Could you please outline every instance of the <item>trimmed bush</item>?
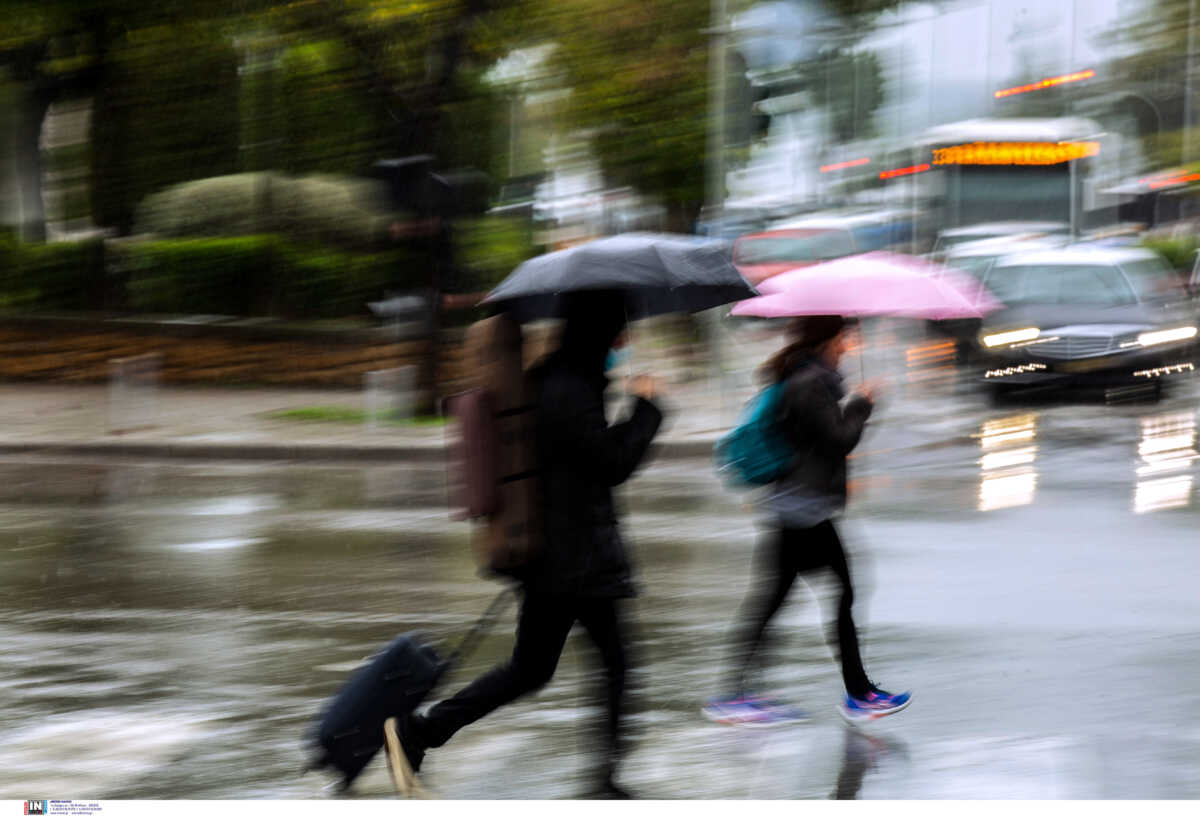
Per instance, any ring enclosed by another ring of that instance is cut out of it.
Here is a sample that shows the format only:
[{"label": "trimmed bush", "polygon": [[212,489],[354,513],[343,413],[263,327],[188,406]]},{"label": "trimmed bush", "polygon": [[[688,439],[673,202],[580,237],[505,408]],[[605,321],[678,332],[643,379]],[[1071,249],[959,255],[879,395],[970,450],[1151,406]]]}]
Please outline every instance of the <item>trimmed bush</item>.
[{"label": "trimmed bush", "polygon": [[95,311],[105,309],[112,294],[107,290],[103,241],[98,240],[47,244],[22,244],[7,235],[0,238],[0,307],[33,312],[42,311]]},{"label": "trimmed bush", "polygon": [[259,233],[279,233],[296,242],[323,242],[344,248],[367,249],[385,237],[392,218],[384,197],[386,192],[381,183],[363,179],[335,176],[315,176],[295,178],[269,173],[247,173],[205,179],[178,185],[146,198],[138,209],[137,232],[164,237],[237,236]]},{"label": "trimmed bush", "polygon": [[1142,241],[1142,245],[1159,253],[1170,266],[1181,271],[1190,271],[1195,260],[1195,252],[1200,247],[1200,243],[1194,236],[1184,238],[1147,238]]},{"label": "trimmed bush", "polygon": [[132,312],[152,314],[174,313],[307,318],[339,317],[363,313],[367,301],[380,298],[386,290],[419,287],[422,269],[405,253],[356,254],[298,245],[272,234],[231,238],[147,241],[122,247],[116,266],[126,281],[127,304]]},{"label": "trimmed bush", "polygon": [[144,242],[127,245],[121,250],[119,266],[126,281],[127,304],[131,311],[145,313],[187,313],[248,315],[269,313],[278,254],[277,239],[272,236]]}]

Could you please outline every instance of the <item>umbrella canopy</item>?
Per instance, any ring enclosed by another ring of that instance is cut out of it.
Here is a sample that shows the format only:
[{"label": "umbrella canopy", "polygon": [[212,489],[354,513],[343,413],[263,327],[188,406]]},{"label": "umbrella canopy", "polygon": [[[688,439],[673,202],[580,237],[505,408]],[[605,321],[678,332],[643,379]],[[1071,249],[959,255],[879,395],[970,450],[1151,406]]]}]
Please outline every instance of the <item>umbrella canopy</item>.
[{"label": "umbrella canopy", "polygon": [[758,294],[732,264],[729,242],[681,235],[646,233],[626,233],[539,256],[521,264],[485,298],[484,303],[502,304],[521,321],[560,315],[562,293],[584,290],[619,290],[625,292],[627,313],[630,319],[672,312],[697,312]]},{"label": "umbrella canopy", "polygon": [[741,316],[782,317],[824,314],[863,317],[886,315],[930,319],[977,318],[1001,306],[976,280],[952,268],[930,263],[913,257],[884,252],[872,252],[786,272],[761,283],[762,296],[736,304],[732,314]]}]

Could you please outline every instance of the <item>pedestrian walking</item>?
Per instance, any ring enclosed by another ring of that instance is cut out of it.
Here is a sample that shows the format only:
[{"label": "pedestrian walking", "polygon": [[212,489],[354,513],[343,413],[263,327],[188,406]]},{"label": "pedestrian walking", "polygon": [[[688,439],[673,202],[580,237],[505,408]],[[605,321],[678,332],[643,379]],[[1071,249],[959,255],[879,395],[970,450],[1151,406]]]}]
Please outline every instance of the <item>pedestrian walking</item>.
[{"label": "pedestrian walking", "polygon": [[631,564],[619,528],[611,489],[629,478],[644,459],[661,422],[658,380],[648,376],[634,378],[629,387],[636,400],[629,419],[610,425],[606,420],[604,396],[614,348],[625,344],[625,298],[621,292],[591,291],[565,294],[565,323],[560,347],[533,373],[537,393],[536,444],[544,541],[539,553],[513,573],[523,591],[513,655],[448,699],[400,724],[399,737],[412,771],[420,769],[426,751],[442,746],[460,729],[504,705],[547,684],[552,677],[573,624],[580,623],[601,656],[607,687],[607,713],[603,759],[597,773],[598,794],[621,798],[626,795],[614,780],[623,751],[622,712],[629,654],[622,602],[634,594]]},{"label": "pedestrian walking", "polygon": [[788,329],[790,342],[763,365],[763,377],[769,384],[784,383],[773,427],[795,453],[781,475],[772,482],[764,502],[773,527],[760,541],[756,555],[756,581],[743,605],[734,637],[726,694],[709,701],[702,710],[706,717],[720,723],[769,724],[804,718],[800,711],[752,692],[748,686],[770,622],[786,599],[797,576],[807,580],[830,572],[838,582],[837,616],[830,623],[830,640],[836,644],[846,694],[838,709],[850,721],[873,719],[900,711],[910,703],[910,693],[894,694],[882,691],[869,680],[861,659],[857,632],[852,616],[854,592],[847,556],[834,522],[846,502],[846,459],[860,439],[875,402],[874,389],[865,388],[842,403],[845,393],[837,367],[847,346],[848,321],[840,316],[814,316],[792,320]]}]

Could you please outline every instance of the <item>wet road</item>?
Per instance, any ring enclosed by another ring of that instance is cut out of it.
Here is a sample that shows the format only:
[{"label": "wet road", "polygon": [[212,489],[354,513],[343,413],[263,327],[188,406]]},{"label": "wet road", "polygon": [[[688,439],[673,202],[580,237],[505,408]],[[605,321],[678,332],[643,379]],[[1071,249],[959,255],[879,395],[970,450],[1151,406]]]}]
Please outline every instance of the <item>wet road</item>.
[{"label": "wet road", "polygon": [[[1192,387],[1159,404],[1029,402],[996,407],[948,388],[897,394],[855,459],[854,506],[843,528],[860,586],[856,608],[868,670],[880,686],[916,692],[909,711],[858,731],[845,727],[833,710],[840,684],[819,626],[822,593],[798,586],[778,622],[779,654],[769,685],[815,713],[810,725],[763,731],[712,726],[698,715],[698,704],[718,690],[727,632],[748,582],[756,520],[741,496],[722,489],[705,460],[659,460],[627,487],[628,528],[639,562],[643,595],[632,604],[639,662],[633,695],[637,742],[621,781],[651,798],[1200,798],[1200,552],[1195,531],[1196,397]],[[497,588],[475,576],[464,526],[447,520],[442,473],[434,467],[6,460],[0,470],[0,798],[317,798],[326,778],[301,775],[301,734],[356,662],[399,632],[418,629],[449,643],[487,603]],[[586,642],[573,636],[554,682],[542,692],[478,722],[428,758],[425,777],[439,795],[451,798],[553,798],[581,796],[587,787],[596,682]],[[514,614],[510,608],[478,652],[448,682],[455,687],[508,653]],[[357,797],[389,797],[391,784],[380,761],[357,783]]]}]

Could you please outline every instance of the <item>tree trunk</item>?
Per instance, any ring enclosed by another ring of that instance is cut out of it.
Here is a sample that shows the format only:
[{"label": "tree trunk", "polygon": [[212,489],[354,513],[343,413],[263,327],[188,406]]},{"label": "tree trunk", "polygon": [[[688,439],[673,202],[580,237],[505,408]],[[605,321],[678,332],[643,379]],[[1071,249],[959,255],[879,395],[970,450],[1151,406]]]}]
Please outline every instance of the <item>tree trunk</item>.
[{"label": "tree trunk", "polygon": [[45,210],[42,193],[43,179],[43,168],[40,146],[40,137],[51,99],[35,90],[28,90],[17,108],[17,119],[14,136],[14,148],[19,199],[19,215],[22,240],[43,243],[46,238]]}]

